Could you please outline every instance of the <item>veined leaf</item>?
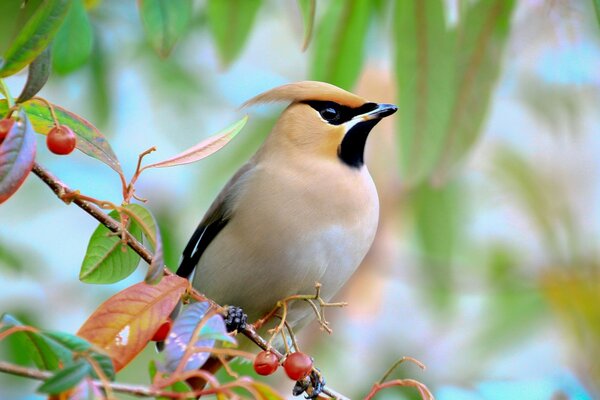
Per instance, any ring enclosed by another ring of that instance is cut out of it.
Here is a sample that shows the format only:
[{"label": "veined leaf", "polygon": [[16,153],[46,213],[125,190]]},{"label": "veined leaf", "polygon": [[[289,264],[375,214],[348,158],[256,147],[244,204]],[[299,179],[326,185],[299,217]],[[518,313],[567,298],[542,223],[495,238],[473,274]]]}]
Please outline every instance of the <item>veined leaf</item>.
[{"label": "veined leaf", "polygon": [[246,123],[249,117],[245,116],[244,118],[214,135],[185,151],[166,160],[146,166],[143,168],[158,168],[176,166],[195,162],[207,157],[219,150],[223,147],[239,133]]},{"label": "veined leaf", "polygon": [[408,0],[395,2],[396,74],[399,94],[398,99],[399,144],[401,155],[401,168],[405,181],[410,185],[415,185],[427,178],[440,157],[446,128],[455,91],[455,71],[456,65],[454,52],[455,34],[446,28],[446,19],[443,0]]},{"label": "veined leaf", "polygon": [[17,100],[17,103],[21,103],[34,97],[42,88],[46,83],[50,74],[51,52],[50,47],[48,47],[29,65],[26,84],[23,89]]},{"label": "veined leaf", "polygon": [[364,45],[371,15],[373,8],[370,0],[331,0],[318,28],[314,44],[314,51],[310,74],[313,79],[331,83],[346,89],[351,89],[358,79],[364,60]]},{"label": "veined leaf", "polygon": [[141,16],[146,33],[153,47],[160,57],[166,58],[172,51],[176,43],[186,31],[191,19],[192,11],[192,4],[191,0],[138,0]]},{"label": "veined leaf", "polygon": [[316,10],[316,0],[297,0],[298,4],[304,20],[304,29],[305,29],[303,42],[302,49],[304,51],[308,48],[313,34],[314,29],[314,25]]},{"label": "veined leaf", "polygon": [[488,0],[465,4],[456,27],[452,28],[447,27],[443,0],[407,0],[395,2],[396,69],[399,97],[400,148],[404,180],[411,186],[416,186],[428,179],[434,180],[437,185],[446,180],[453,168],[460,162],[479,136],[491,98],[492,90],[498,76],[502,51],[505,46],[510,19],[514,5],[514,0]]},{"label": "veined leaf", "polygon": [[86,63],[91,54],[93,46],[93,30],[82,0],[73,0],[73,4],[62,25],[55,37],[53,44],[53,50],[54,56],[52,61],[53,69],[60,74],[67,74],[76,70]]},{"label": "veined leaf", "polygon": [[[235,343],[234,339],[228,335],[223,318],[220,314],[216,314],[205,320],[210,310],[210,306],[208,302],[200,302],[189,305],[176,319],[167,339],[165,345],[165,354],[166,360],[165,367],[168,372],[174,372],[182,360],[188,346],[211,348],[215,346],[215,341],[218,340]],[[200,368],[206,361],[210,357],[210,353],[196,352],[191,355],[185,362],[184,372]],[[199,324],[203,324],[196,336],[194,334]]]},{"label": "veined leaf", "polygon": [[245,44],[250,33],[258,10],[262,4],[262,0],[208,0],[206,11],[208,20],[208,25],[212,35],[221,60],[224,66],[227,67],[239,56]]},{"label": "veined leaf", "polygon": [[[140,256],[127,246],[124,246],[120,237],[114,234],[107,228],[103,224],[99,224],[90,239],[81,268],[79,278],[82,282],[107,284],[117,282],[129,276],[136,268],[140,260]],[[140,226],[136,223],[131,223],[128,230],[133,237],[140,241],[142,237]],[[113,211],[108,215],[115,219],[119,219],[119,212]]]},{"label": "veined leaf", "polygon": [[499,75],[503,51],[508,37],[510,21],[515,2],[514,0],[490,0],[476,2],[467,9],[464,20],[461,24],[460,35],[457,35],[457,61],[458,65],[456,95],[452,107],[443,145],[445,149],[442,157],[439,161],[435,173],[437,180],[445,180],[453,166],[458,164],[480,135],[491,99],[493,90]]},{"label": "veined leaf", "polygon": [[[47,336],[42,332],[37,332],[21,331],[13,334],[22,339],[28,350],[27,353],[37,367],[43,370],[56,371],[60,365],[71,362],[72,358],[72,353],[69,349],[53,340]],[[0,320],[0,333],[15,326],[24,326],[21,322],[9,314],[4,314]]]},{"label": "veined leaf", "polygon": [[37,390],[39,393],[55,394],[59,394],[74,387],[93,371],[90,366],[85,360],[81,359],[57,372],[43,383]]},{"label": "veined leaf", "polygon": [[40,5],[34,14],[19,33],[4,55],[4,62],[0,68],[0,77],[9,76],[19,71],[35,59],[48,45],[58,30],[66,15],[71,4],[71,0],[47,0],[44,4]]},{"label": "veined leaf", "polygon": [[[57,105],[53,105],[59,123],[70,127],[77,136],[77,148],[84,153],[105,163],[118,173],[123,173],[120,164],[109,143],[99,130],[89,122],[83,118]],[[45,135],[54,127],[54,123],[51,113],[46,104],[37,99],[33,99],[22,104],[22,107],[26,112],[32,123],[34,130],[39,133]],[[0,100],[0,114],[5,114],[7,110],[7,105],[6,100]]]},{"label": "veined leaf", "polygon": [[163,275],[164,260],[162,240],[159,227],[152,213],[141,205],[137,204],[129,204],[125,206],[125,211],[140,228],[146,237],[150,242],[154,250],[152,260],[145,278],[145,283],[154,284],[159,282]]},{"label": "veined leaf", "polygon": [[82,326],[77,334],[106,351],[113,361],[117,372],[125,366],[144,348],[158,328],[170,314],[177,304],[187,287],[189,283],[186,279],[176,276],[166,276],[157,285],[149,285],[145,283],[136,284],[116,294],[103,303],[88,319]]},{"label": "veined leaf", "polygon": [[14,194],[22,184],[31,170],[35,159],[36,147],[35,136],[30,122],[24,111],[20,109],[18,121],[15,121],[7,135],[0,144],[0,205]]}]

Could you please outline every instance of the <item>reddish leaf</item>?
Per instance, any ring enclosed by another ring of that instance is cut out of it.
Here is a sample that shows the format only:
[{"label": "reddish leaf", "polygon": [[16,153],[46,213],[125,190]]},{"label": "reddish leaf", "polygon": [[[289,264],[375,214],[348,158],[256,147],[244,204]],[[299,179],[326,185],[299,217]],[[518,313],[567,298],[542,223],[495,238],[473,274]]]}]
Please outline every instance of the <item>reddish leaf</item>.
[{"label": "reddish leaf", "polygon": [[36,147],[35,136],[31,124],[24,111],[19,111],[19,120],[12,127],[5,138],[0,145],[0,204],[7,200],[13,193],[17,191],[31,170],[34,162],[36,151]]},{"label": "reddish leaf", "polygon": [[187,150],[175,156],[161,162],[155,163],[144,167],[144,169],[149,168],[153,168],[168,167],[191,163],[198,161],[216,152],[226,145],[229,141],[235,137],[244,126],[248,119],[247,115],[244,118],[213,136],[212,136]]},{"label": "reddish leaf", "polygon": [[177,276],[166,276],[157,285],[149,285],[145,283],[139,283],[116,294],[103,303],[88,319],[79,330],[78,335],[105,350],[112,359],[117,371],[121,370],[143,349],[158,328],[170,314],[185,291],[188,285],[188,280]]}]

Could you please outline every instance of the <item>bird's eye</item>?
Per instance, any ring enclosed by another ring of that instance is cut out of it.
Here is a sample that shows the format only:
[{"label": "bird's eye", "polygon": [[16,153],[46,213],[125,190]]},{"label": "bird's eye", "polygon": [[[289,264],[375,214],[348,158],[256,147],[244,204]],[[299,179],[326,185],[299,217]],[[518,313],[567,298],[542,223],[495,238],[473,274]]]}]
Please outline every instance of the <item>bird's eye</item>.
[{"label": "bird's eye", "polygon": [[340,118],[340,114],[338,110],[332,107],[326,107],[320,111],[320,116],[327,121],[335,121]]}]

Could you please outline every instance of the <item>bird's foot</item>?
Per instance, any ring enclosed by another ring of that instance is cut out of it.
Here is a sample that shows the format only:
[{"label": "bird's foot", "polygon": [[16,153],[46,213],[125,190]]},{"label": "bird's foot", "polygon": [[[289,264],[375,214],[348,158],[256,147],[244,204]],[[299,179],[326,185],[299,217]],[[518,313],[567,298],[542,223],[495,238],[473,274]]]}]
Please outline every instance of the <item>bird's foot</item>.
[{"label": "bird's foot", "polygon": [[318,398],[326,384],[325,380],[318,369],[314,369],[309,375],[301,380],[297,381],[294,387],[292,392],[295,397],[303,393],[306,393],[305,398],[308,399],[314,399]]},{"label": "bird's foot", "polygon": [[229,306],[227,310],[227,314],[224,320],[228,332],[232,332],[238,330],[245,329],[247,322],[247,315],[243,312],[242,308],[234,306]]}]

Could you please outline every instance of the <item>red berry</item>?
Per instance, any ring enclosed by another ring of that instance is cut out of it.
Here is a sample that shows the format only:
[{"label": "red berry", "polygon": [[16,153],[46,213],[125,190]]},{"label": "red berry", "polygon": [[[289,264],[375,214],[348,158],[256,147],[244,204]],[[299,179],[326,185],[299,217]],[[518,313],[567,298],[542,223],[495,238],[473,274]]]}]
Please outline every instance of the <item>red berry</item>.
[{"label": "red berry", "polygon": [[66,155],[71,153],[75,149],[76,145],[76,136],[70,127],[63,125],[53,127],[48,133],[46,142],[48,149],[52,152],[59,155]]},{"label": "red berry", "polygon": [[254,369],[257,374],[265,376],[273,374],[279,366],[279,361],[276,356],[272,353],[268,351],[260,351],[255,358],[253,365]]},{"label": "red berry", "polygon": [[313,361],[311,357],[301,352],[296,352],[288,355],[283,364],[284,369],[288,377],[293,380],[297,381],[309,375],[312,369],[313,365]]},{"label": "red berry", "polygon": [[151,340],[153,341],[160,342],[165,341],[172,327],[172,320],[169,318],[162,324],[160,326],[154,334]]},{"label": "red berry", "polygon": [[8,133],[11,129],[15,121],[16,120],[9,118],[4,119],[0,120],[0,142],[4,140]]}]

